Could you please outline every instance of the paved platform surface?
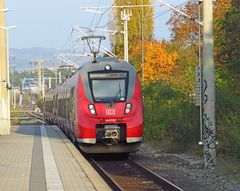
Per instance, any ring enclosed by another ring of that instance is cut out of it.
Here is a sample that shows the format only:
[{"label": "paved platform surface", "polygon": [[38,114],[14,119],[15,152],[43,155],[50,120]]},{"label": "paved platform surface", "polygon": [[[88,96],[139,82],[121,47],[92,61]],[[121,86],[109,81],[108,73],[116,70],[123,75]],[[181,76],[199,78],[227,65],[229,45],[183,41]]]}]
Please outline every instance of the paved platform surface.
[{"label": "paved platform surface", "polygon": [[23,125],[25,126],[11,127],[11,136],[0,136],[0,190],[9,191],[23,191],[27,190],[36,191],[45,191],[49,190],[54,191],[63,191],[61,190],[69,191],[73,190],[88,191],[93,191],[97,190],[104,191],[111,190],[100,176],[92,167],[75,147],[56,126],[42,125]]}]

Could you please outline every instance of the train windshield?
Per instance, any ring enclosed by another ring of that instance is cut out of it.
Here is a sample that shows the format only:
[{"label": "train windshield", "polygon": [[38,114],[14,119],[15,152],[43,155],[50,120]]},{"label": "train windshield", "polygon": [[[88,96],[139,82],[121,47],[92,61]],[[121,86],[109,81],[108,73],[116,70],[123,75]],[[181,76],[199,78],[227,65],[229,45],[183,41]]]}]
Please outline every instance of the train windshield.
[{"label": "train windshield", "polygon": [[105,74],[101,73],[97,74],[98,73],[90,74],[90,80],[92,95],[95,102],[122,102],[126,100],[126,91],[127,87],[126,83],[127,79],[127,73],[109,73]]}]

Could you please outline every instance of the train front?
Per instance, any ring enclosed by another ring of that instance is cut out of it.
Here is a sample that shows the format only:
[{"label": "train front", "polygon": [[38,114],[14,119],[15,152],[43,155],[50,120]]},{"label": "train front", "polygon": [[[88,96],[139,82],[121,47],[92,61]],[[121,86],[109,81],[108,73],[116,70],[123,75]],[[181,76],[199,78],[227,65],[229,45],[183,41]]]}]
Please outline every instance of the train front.
[{"label": "train front", "polygon": [[77,99],[77,110],[76,108],[77,121],[75,127],[75,135],[81,149],[87,153],[128,153],[137,151],[141,144],[143,136],[143,107],[141,90],[139,80],[135,69],[129,63],[122,61],[118,62],[103,62],[84,65],[80,71],[78,87],[76,101]]}]

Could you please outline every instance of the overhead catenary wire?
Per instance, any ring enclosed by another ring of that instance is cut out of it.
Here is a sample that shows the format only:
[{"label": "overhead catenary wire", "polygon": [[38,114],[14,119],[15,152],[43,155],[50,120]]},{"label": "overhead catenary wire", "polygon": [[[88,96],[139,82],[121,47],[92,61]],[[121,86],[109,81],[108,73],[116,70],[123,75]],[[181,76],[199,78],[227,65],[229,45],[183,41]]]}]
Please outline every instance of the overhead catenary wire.
[{"label": "overhead catenary wire", "polygon": [[61,49],[59,50],[63,50],[66,46],[67,44],[70,40],[72,34],[70,33],[64,43]]},{"label": "overhead catenary wire", "polygon": [[[73,39],[73,29],[64,43],[62,47],[58,52],[57,55],[59,56],[55,56],[53,59],[54,64],[56,60],[56,58],[58,58],[63,61],[69,63],[71,65],[72,65],[76,66],[77,64],[76,65],[77,61],[82,57],[80,57],[76,60],[75,58],[73,62],[72,59],[70,59],[63,55],[65,53],[62,53],[69,42],[71,39],[71,45],[72,53],[67,54],[67,56],[71,56],[72,58],[72,55],[80,55],[80,54],[75,54],[79,51],[79,47],[76,47],[76,46]],[[83,43],[83,54],[81,54],[82,55],[89,56],[89,54],[84,54],[85,53],[86,45],[84,41]],[[96,17],[96,12],[92,20],[91,25],[93,24]],[[100,7],[102,2],[102,0],[100,0],[98,4],[98,7]]]},{"label": "overhead catenary wire", "polygon": [[203,24],[199,21],[193,18],[182,11],[178,9],[177,8],[188,2],[195,1],[197,0],[194,0],[186,1],[177,6],[173,6],[161,0],[154,0],[156,1],[160,3],[161,4],[153,4],[155,5],[150,4],[134,5],[119,5],[115,6],[113,5],[117,2],[116,1],[110,6],[94,7],[81,7],[82,10],[89,9],[96,9],[100,10],[101,9],[105,9],[107,8],[107,10],[105,10],[103,14],[101,14],[98,24],[96,25],[96,29],[97,28],[102,17],[109,9],[114,8],[131,8],[148,7],[159,7],[166,6],[170,8],[169,13],[172,10],[177,12],[184,16],[185,16],[191,20],[198,23],[198,24],[202,25]]},{"label": "overhead catenary wire", "polygon": [[[133,8],[148,7],[161,7],[162,5],[157,4],[151,5],[153,4],[143,4],[141,5],[121,5],[113,6],[115,5],[110,6],[110,8]],[[81,7],[82,10],[88,9],[86,10],[93,9],[97,9],[97,7]],[[104,9],[109,8],[109,6],[103,6],[98,9]]]},{"label": "overhead catenary wire", "polygon": [[[143,5],[129,5],[117,6],[113,6],[113,8],[124,8],[129,7],[133,8],[146,7],[159,7],[160,6],[161,8],[161,5],[155,5],[157,6],[151,5],[147,5],[141,4]],[[103,28],[107,26],[108,25],[109,25],[114,21],[116,21],[114,20],[118,17],[116,14],[116,16],[111,19],[111,20],[106,23],[102,25],[97,27],[98,28]],[[167,9],[168,13],[170,10],[171,9]],[[146,17],[149,18],[151,17]]]},{"label": "overhead catenary wire", "polygon": [[157,0],[159,3],[164,5],[168,7],[174,11],[175,11],[186,17],[191,20],[201,25],[203,25],[203,23],[199,21],[187,14],[173,6],[161,0]]},{"label": "overhead catenary wire", "polygon": [[[102,8],[107,8],[101,15],[97,24],[94,29],[89,31],[92,35],[95,33],[98,28],[102,28],[106,27],[106,26],[111,24],[117,17],[118,16],[116,16],[106,23],[100,27],[99,24],[103,16],[106,12],[112,8],[124,8],[129,7],[133,8],[146,7],[157,7],[166,5],[170,8],[168,9],[163,11],[157,14],[153,17],[148,19],[146,18],[144,19],[145,21],[154,19],[162,16],[166,14],[172,10],[176,10],[183,5],[188,2],[190,2],[191,1],[186,1],[174,7],[168,4],[164,3],[159,5],[145,4],[142,3],[142,5],[120,5],[116,6],[115,3],[116,5],[117,0],[110,6],[94,7],[91,8],[97,8],[97,10],[104,9]],[[193,20],[189,15],[188,17],[192,20]],[[157,2],[162,2],[161,0]],[[178,11],[182,13],[184,12],[180,11]],[[194,20],[195,22],[199,22],[195,20]],[[192,1],[194,0],[190,0]],[[82,9],[84,9],[83,7]]]},{"label": "overhead catenary wire", "polygon": [[[90,24],[91,27],[96,17],[97,13],[96,11],[94,15],[94,16]],[[98,11],[101,3],[102,3],[102,0],[99,0],[98,7],[96,10]]]},{"label": "overhead catenary wire", "polygon": [[[96,26],[95,25],[95,30],[97,28],[100,23],[101,20],[103,16],[104,15],[116,4],[118,0],[116,0],[113,4],[106,9],[101,15]],[[93,33],[95,32],[94,30]]]},{"label": "overhead catenary wire", "polygon": [[[96,25],[94,28],[94,30],[89,31],[92,35],[97,29],[102,28],[103,28],[112,23],[117,17],[117,16],[114,17],[106,23],[100,26],[99,25],[102,20],[103,17],[110,9],[115,8],[129,7],[133,8],[146,7],[161,7],[164,5],[162,4],[157,4],[159,5],[153,4],[155,5],[149,4],[145,4],[145,6],[142,2],[142,5],[128,5],[116,6],[116,4],[118,0],[114,1],[115,2],[110,5],[112,6],[101,6],[103,1],[101,0],[99,0],[98,5],[97,7],[94,7],[98,10],[106,9],[100,16]],[[73,30],[71,33],[64,44],[61,50],[63,50],[70,38],[71,36],[72,51],[73,49],[72,54],[74,54],[78,51],[80,50],[78,46],[77,48],[73,41]],[[159,13],[154,15],[154,17],[148,19],[154,19],[159,17],[171,11],[171,9],[167,9],[169,10],[165,10]],[[95,12],[94,16],[91,22],[90,26],[93,25],[93,24],[96,19],[97,13]],[[106,52],[105,53],[107,52],[109,56],[117,56],[109,52],[111,51],[102,49]],[[83,51],[85,54],[86,47],[84,41],[83,44]],[[186,1],[177,6],[174,7],[177,8],[189,1]],[[145,18],[145,22],[146,22],[148,18]],[[78,61],[80,59],[79,57]],[[162,1],[157,1],[160,2]]]},{"label": "overhead catenary wire", "polygon": [[[111,57],[118,57],[106,48],[104,46],[100,45],[100,50],[105,54],[106,54]],[[87,35],[87,34],[83,32],[80,28],[81,27],[76,26],[72,28],[74,29],[72,30],[75,30],[79,32],[85,36]],[[92,39],[93,42],[98,43],[96,41]]]},{"label": "overhead catenary wire", "polygon": [[98,28],[103,28],[109,25],[114,21],[115,21],[115,20],[118,16],[116,14],[116,16],[111,19],[111,20],[106,23],[102,25],[97,27]]},{"label": "overhead catenary wire", "polygon": [[[166,9],[160,12],[155,14],[152,18],[151,16],[145,18],[144,20],[146,23],[146,21],[154,19],[162,16],[172,11],[169,7],[168,9]],[[174,7],[177,8],[178,8],[184,5],[188,2],[190,1],[186,1]]]},{"label": "overhead catenary wire", "polygon": [[[113,6],[115,5],[117,1],[115,1],[111,6],[106,9],[108,10],[105,10],[103,14],[102,13],[97,24],[94,29],[95,30],[88,29],[92,31],[89,31],[93,33],[92,34],[96,31],[103,16],[107,11],[114,7],[120,7],[118,6]],[[151,7],[154,5],[150,4],[151,5],[145,5],[143,4],[143,0],[142,3],[142,5],[127,5],[121,6],[125,8],[126,7],[142,7],[142,10],[144,6],[146,6],[144,7],[151,6]],[[165,14],[171,10],[167,10],[163,12],[159,15],[155,16],[155,18],[156,18]],[[106,24],[110,24],[113,19],[112,20],[105,24],[106,26]],[[178,7],[185,3],[185,2],[179,5],[178,6]],[[164,6],[160,4],[160,5],[157,6]],[[170,7],[170,9],[174,9],[172,8]],[[99,10],[99,5],[98,8]],[[152,19],[154,19],[153,17]]]}]

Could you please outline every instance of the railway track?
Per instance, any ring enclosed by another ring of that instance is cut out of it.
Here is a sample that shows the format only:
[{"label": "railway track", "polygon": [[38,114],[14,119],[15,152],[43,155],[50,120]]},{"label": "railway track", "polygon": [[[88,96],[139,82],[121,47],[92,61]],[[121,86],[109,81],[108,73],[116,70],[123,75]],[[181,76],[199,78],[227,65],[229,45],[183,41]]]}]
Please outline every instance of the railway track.
[{"label": "railway track", "polygon": [[44,121],[42,113],[37,113],[32,111],[29,111],[25,112],[27,116],[29,116],[33,118],[37,118],[40,122],[44,122]]},{"label": "railway track", "polygon": [[155,191],[183,191],[180,188],[153,172],[147,169],[143,166],[129,159],[121,160],[97,160],[90,158],[91,163],[98,172],[106,181],[113,190],[122,191],[122,190],[127,191],[144,191],[148,190]]},{"label": "railway track", "polygon": [[[106,160],[106,156],[99,158],[100,157],[95,158],[86,156],[87,159],[97,171],[104,179],[114,191],[144,191],[148,190],[155,191],[183,191],[183,190],[167,180],[141,165],[129,159],[116,159],[109,156],[111,158]],[[34,112],[26,112],[27,115],[31,117],[36,118],[42,122],[44,122],[42,114]]]}]

